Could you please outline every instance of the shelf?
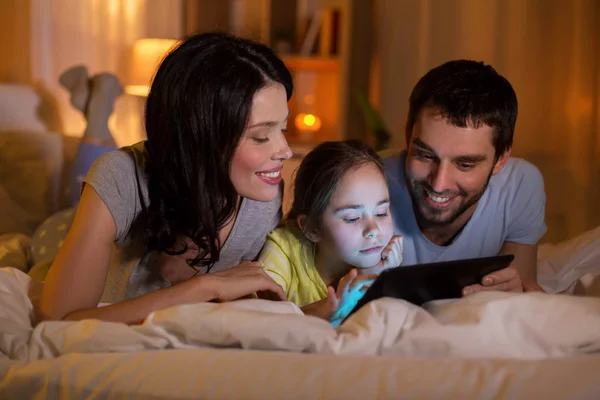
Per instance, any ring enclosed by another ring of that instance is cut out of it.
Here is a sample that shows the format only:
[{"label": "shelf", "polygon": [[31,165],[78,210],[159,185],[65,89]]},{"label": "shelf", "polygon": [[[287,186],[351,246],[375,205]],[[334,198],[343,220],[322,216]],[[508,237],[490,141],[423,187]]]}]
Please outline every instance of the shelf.
[{"label": "shelf", "polygon": [[[354,100],[355,93],[359,91],[371,96],[371,83],[377,75],[371,73],[373,54],[375,1],[369,0],[185,0],[185,34],[218,30],[229,32],[264,43],[276,51],[293,76],[294,94],[288,104],[292,118],[308,109],[321,118],[322,126],[318,133],[310,137],[294,134],[294,129],[290,127],[289,143],[295,147],[294,153],[302,153],[304,147],[310,147],[320,142],[365,137],[368,131],[364,117]],[[310,48],[310,52],[299,52],[318,11],[321,19],[315,43]],[[335,52],[321,47],[321,36],[336,40]],[[339,10],[339,16],[329,15],[333,9]]]},{"label": "shelf", "polygon": [[315,57],[295,56],[286,56],[282,55],[281,57],[284,62],[291,70],[298,71],[306,70],[323,71],[337,71],[339,68],[339,59],[334,57],[321,57],[313,56]]}]

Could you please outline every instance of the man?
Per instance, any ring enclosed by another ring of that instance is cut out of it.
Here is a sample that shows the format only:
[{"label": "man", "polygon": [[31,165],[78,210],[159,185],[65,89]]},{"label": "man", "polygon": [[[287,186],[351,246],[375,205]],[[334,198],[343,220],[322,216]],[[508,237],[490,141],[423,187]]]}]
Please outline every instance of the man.
[{"label": "man", "polygon": [[536,283],[537,243],[546,231],[544,181],[537,168],[524,160],[510,157],[518,108],[516,95],[510,83],[490,66],[476,61],[459,60],[446,63],[430,71],[418,82],[410,96],[408,118],[405,131],[407,148],[402,154],[385,158],[384,163],[390,186],[392,213],[397,233],[404,236],[403,264],[408,265],[507,254],[516,256],[510,267],[486,276],[480,284],[464,288],[463,294],[468,295],[481,290],[524,291],[542,290]]}]

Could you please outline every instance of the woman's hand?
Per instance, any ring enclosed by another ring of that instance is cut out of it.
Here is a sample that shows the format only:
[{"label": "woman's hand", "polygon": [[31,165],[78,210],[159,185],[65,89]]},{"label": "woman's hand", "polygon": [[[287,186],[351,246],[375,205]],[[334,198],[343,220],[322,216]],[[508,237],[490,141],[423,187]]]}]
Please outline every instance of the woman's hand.
[{"label": "woman's hand", "polygon": [[287,298],[283,290],[264,270],[259,262],[243,261],[238,266],[222,271],[202,275],[192,278],[189,282],[195,281],[200,282],[200,285],[203,290],[213,294],[214,300],[221,302],[231,301],[246,297],[255,293],[265,293],[265,297],[286,301]]}]

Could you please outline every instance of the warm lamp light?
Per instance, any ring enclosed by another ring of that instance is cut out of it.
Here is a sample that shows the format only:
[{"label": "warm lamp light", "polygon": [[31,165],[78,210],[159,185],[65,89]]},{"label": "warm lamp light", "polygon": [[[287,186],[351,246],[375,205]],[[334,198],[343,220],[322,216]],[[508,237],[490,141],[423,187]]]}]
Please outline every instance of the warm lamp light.
[{"label": "warm lamp light", "polygon": [[172,47],[178,43],[176,40],[166,39],[144,38],[138,40],[134,43],[130,65],[129,83],[125,88],[125,92],[131,95],[144,97],[148,95],[150,84],[160,63]]},{"label": "warm lamp light", "polygon": [[321,126],[321,121],[319,117],[312,114],[300,113],[295,118],[294,122],[297,130],[303,132],[315,132],[319,130]]}]

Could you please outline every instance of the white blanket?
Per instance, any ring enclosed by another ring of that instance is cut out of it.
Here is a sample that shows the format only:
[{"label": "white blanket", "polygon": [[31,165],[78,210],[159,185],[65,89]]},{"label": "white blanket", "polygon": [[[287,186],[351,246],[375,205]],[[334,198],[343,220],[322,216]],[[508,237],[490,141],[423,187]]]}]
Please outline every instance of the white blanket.
[{"label": "white blanket", "polygon": [[484,293],[463,299],[433,302],[421,308],[399,300],[383,299],[370,303],[337,329],[332,328],[326,321],[306,316],[292,303],[249,300],[220,304],[199,304],[178,306],[151,314],[142,325],[136,326],[95,321],[65,322],[45,322],[32,327],[32,306],[27,292],[36,289],[27,275],[14,268],[1,268],[0,273],[0,353],[9,359],[32,360],[52,358],[69,353],[127,352],[155,349],[201,347],[221,347],[329,354],[365,354],[407,357],[502,358],[537,359],[568,356],[600,350],[600,299],[565,295]]}]

